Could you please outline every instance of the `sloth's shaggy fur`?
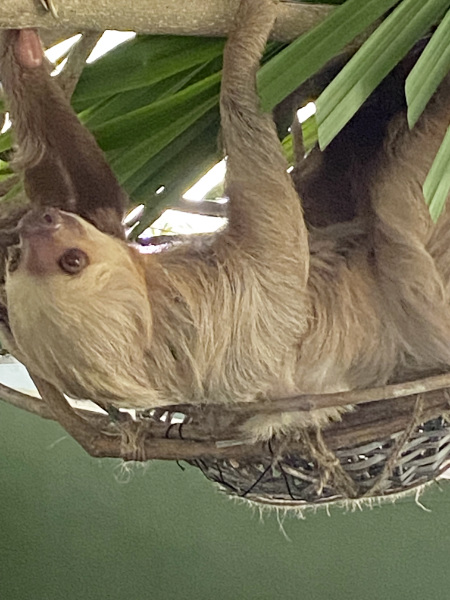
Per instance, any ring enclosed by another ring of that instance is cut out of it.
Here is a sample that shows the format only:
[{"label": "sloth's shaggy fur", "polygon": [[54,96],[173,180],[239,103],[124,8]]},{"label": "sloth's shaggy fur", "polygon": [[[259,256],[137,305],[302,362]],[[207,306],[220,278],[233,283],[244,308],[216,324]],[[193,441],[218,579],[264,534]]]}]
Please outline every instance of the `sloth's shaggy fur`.
[{"label": "sloth's shaggy fur", "polygon": [[[177,403],[254,401],[304,392],[322,392],[372,386],[450,367],[450,226],[448,212],[433,226],[424,202],[421,187],[450,121],[449,80],[445,82],[412,132],[408,128],[404,111],[393,115],[368,164],[355,170],[349,160],[349,179],[355,218],[317,228],[306,226],[299,197],[289,175],[271,116],[260,113],[254,78],[276,13],[274,0],[243,0],[225,51],[221,103],[223,136],[228,156],[226,192],[229,197],[229,225],[215,236],[199,239],[156,255],[142,255],[111,234],[113,227],[99,225],[98,209],[107,205],[104,193],[84,204],[72,193],[75,206],[58,205],[86,216],[107,234],[77,216],[65,215],[43,251],[33,236],[22,235],[22,259],[7,280],[8,307],[12,331],[28,367],[69,394],[121,406],[147,408]],[[55,127],[46,134],[48,122],[33,122],[33,93],[55,85],[41,70],[38,80],[13,58],[9,62],[8,96],[13,98],[13,118],[19,126],[19,146],[40,148],[34,167],[62,135]],[[307,190],[309,202],[320,212],[321,196],[314,194],[313,177],[300,181],[298,169],[317,175],[327,159],[316,154],[296,167],[298,188]],[[56,266],[63,250],[74,247],[84,249],[90,264],[77,275],[68,275]],[[273,432],[273,427],[289,426],[291,417],[276,423],[264,421],[256,434]],[[58,94],[51,94],[62,123],[70,111]],[[310,414],[307,421],[318,423],[337,414]],[[110,197],[116,215],[121,201],[117,189]],[[331,188],[339,194],[339,181],[334,181]]]}]

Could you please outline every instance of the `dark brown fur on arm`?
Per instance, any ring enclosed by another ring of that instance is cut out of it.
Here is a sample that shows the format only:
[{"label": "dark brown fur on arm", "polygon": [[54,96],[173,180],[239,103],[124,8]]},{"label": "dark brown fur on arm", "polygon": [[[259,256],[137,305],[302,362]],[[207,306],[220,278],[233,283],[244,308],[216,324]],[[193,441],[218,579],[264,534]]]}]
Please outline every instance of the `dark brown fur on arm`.
[{"label": "dark brown fur on arm", "polygon": [[[450,251],[450,212],[447,207],[436,224],[432,223],[422,190],[424,182],[450,123],[450,76],[447,76],[412,131],[408,127],[405,111],[395,116],[389,124],[380,155],[375,163],[376,167],[371,186],[371,204],[373,219],[373,244],[379,285],[386,297],[400,333],[407,354],[413,357],[418,354],[422,369],[429,370],[446,368],[450,363],[450,279],[449,275]],[[410,376],[414,371],[414,359],[407,361],[406,374]],[[402,378],[402,366],[397,371]]]},{"label": "dark brown fur on arm", "polygon": [[78,213],[107,234],[124,237],[121,221],[126,204],[126,195],[120,187],[93,137],[79,121],[55,79],[50,77],[50,65],[43,55],[38,35],[34,30],[7,30],[0,33],[0,78],[5,91],[14,127],[15,140],[19,150],[16,160],[17,168],[24,172],[26,192],[35,205],[54,206]]},{"label": "dark brown fur on arm", "polygon": [[[407,380],[426,373],[446,371],[450,363],[449,281],[450,216],[448,208],[435,226],[432,222],[422,192],[422,186],[450,122],[449,75],[444,81],[414,128],[410,130],[407,123],[404,90],[405,79],[417,57],[415,50],[386,79],[347,126],[322,154],[317,150],[305,159],[301,156],[294,173],[296,187],[306,198],[306,216],[310,224],[311,253],[310,288],[317,318],[306,340],[306,347],[314,351],[317,364],[326,364],[331,357],[350,388],[375,385],[388,381]],[[344,210],[333,212],[334,198],[338,207],[343,203]]]}]

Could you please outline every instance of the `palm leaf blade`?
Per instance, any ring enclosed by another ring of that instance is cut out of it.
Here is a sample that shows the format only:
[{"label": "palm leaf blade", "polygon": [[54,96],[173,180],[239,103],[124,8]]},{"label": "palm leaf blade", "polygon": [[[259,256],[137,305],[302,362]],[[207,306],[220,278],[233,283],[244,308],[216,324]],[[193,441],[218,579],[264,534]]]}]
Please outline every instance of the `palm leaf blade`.
[{"label": "palm leaf blade", "polygon": [[447,11],[446,15],[430,40],[422,54],[406,80],[405,90],[408,107],[408,122],[411,128],[412,128],[423,111],[428,102],[445,76],[450,70],[450,45],[448,40],[450,28],[450,11]]},{"label": "palm leaf blade", "polygon": [[450,128],[449,128],[426,179],[423,187],[425,199],[429,207],[431,218],[436,222],[443,210],[450,191],[450,171],[449,167],[450,161]]},{"label": "palm leaf blade", "polygon": [[449,5],[449,0],[404,0],[371,36],[317,100],[317,119],[319,126],[319,141],[321,148],[325,148],[345,125],[377,86],[414,44],[443,13]]}]

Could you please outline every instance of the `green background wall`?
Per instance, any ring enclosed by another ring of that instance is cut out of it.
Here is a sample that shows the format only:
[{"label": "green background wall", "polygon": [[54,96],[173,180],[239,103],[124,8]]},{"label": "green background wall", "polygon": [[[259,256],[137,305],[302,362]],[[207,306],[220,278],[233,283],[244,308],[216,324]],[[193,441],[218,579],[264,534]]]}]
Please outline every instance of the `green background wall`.
[{"label": "green background wall", "polygon": [[430,512],[423,511],[411,497],[398,503],[351,513],[333,508],[329,517],[325,511],[307,515],[306,521],[288,517],[283,522],[288,539],[283,535],[275,514],[266,515],[261,522],[258,512],[226,499],[192,467],[183,472],[174,464],[155,462],[133,470],[128,482],[121,482],[119,461],[91,459],[58,427],[0,402],[0,600],[190,600],[248,600],[302,599],[313,600],[405,600],[417,599],[448,600],[450,596],[450,484],[434,485],[421,499]]}]

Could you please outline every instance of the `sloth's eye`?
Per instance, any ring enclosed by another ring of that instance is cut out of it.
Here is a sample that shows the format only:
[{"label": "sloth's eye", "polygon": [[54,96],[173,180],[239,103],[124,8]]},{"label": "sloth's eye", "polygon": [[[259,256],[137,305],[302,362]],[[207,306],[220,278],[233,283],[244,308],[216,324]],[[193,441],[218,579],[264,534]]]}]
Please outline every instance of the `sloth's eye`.
[{"label": "sloth's eye", "polygon": [[70,248],[63,253],[58,262],[61,269],[65,272],[69,274],[76,274],[82,271],[89,264],[89,260],[87,254],[82,250],[78,248]]}]

